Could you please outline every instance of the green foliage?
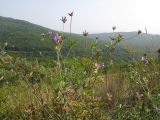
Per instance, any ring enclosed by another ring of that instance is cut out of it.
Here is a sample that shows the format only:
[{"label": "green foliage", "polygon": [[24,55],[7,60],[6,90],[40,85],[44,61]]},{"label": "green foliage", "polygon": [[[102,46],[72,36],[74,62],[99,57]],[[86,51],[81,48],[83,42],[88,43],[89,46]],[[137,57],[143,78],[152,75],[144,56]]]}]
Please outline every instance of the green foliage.
[{"label": "green foliage", "polygon": [[[5,49],[9,51],[14,51],[18,53],[27,54],[32,54],[32,52],[33,52],[39,55],[40,50],[44,56],[55,56],[56,53],[53,52],[53,41],[49,39],[42,40],[42,36],[41,35],[42,33],[46,33],[49,31],[51,31],[56,34],[57,31],[54,31],[47,28],[42,27],[38,25],[33,24],[25,21],[8,18],[2,17],[0,17],[0,47],[1,49],[6,41],[8,43],[8,45]],[[73,41],[77,43],[75,44],[73,48],[74,52],[72,50],[71,52],[71,56],[80,55],[84,55],[84,47],[82,43],[84,42],[83,37],[80,35],[76,34],[72,34],[71,40],[75,40]],[[69,48],[69,35],[68,33],[64,33],[63,35],[63,39],[64,45],[62,49],[63,52],[61,53],[66,54],[66,50],[67,52]],[[88,39],[89,42],[92,39]]]},{"label": "green foliage", "polygon": [[[22,55],[20,58],[13,54],[7,54],[4,49],[10,49],[10,46],[6,46],[0,53],[0,92],[0,104],[0,119],[20,119],[33,120],[40,119],[71,120],[109,120],[113,119],[120,120],[126,119],[133,120],[137,119],[142,120],[160,120],[160,103],[159,99],[160,83],[160,66],[158,58],[150,58],[148,63],[145,64],[137,60],[135,60],[128,62],[116,60],[116,55],[117,45],[124,40],[123,36],[119,34],[111,37],[111,43],[106,45],[106,47],[101,48],[98,43],[98,39],[96,37],[96,41],[90,41],[83,47],[81,36],[75,35],[73,33],[72,37],[66,33],[61,33],[62,37],[62,41],[54,42],[51,44],[49,37],[44,42],[38,40],[41,38],[36,36],[42,32],[47,32],[48,29],[28,23],[24,21],[9,19],[1,17],[0,19],[0,23],[3,28],[0,33],[3,34],[1,39],[2,43],[6,42],[5,39],[9,40],[9,36],[13,33],[16,37],[12,39],[16,44],[18,49],[27,51],[33,50],[33,47],[39,50],[51,50],[53,44],[55,57],[35,57],[33,52],[27,59]],[[25,44],[25,39],[32,41]],[[24,37],[24,41],[22,42],[18,41]],[[35,35],[35,39],[29,38]],[[79,56],[74,57],[77,52]],[[88,40],[87,36],[85,36],[85,40]],[[7,41],[9,45],[11,43]],[[36,47],[38,45],[40,49]],[[24,45],[20,44],[24,43]]]}]

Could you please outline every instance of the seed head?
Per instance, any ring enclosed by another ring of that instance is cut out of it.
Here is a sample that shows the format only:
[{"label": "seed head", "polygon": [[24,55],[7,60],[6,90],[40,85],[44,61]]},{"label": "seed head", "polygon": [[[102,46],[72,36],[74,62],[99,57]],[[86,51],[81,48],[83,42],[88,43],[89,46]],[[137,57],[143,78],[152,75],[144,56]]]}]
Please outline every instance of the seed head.
[{"label": "seed head", "polygon": [[138,30],[138,35],[142,33],[142,31],[140,30]]},{"label": "seed head", "polygon": [[116,29],[115,25],[114,27],[113,25],[112,30],[115,31]]},{"label": "seed head", "polygon": [[68,15],[72,17],[73,15],[73,10],[70,14],[69,12]]},{"label": "seed head", "polygon": [[60,20],[64,23],[66,23],[67,19],[67,18],[62,16],[62,18]]},{"label": "seed head", "polygon": [[83,33],[83,36],[86,36],[84,37],[88,36],[88,32],[86,32],[86,29]]}]

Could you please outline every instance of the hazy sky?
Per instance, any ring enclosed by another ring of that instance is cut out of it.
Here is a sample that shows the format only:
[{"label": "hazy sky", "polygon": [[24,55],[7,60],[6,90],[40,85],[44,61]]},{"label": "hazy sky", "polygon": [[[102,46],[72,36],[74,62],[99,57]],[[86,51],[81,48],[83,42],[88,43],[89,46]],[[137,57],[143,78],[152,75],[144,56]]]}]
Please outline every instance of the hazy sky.
[{"label": "hazy sky", "polygon": [[[74,9],[73,26],[73,32],[78,33],[83,32],[85,28],[89,33],[104,32],[112,32],[111,26],[117,26],[117,31],[135,31],[141,29],[143,32],[146,25],[149,33],[156,33],[160,34],[160,0],[0,0],[0,16],[12,17],[13,18],[25,20],[34,23],[50,28],[57,30],[62,30],[62,24],[60,20],[61,16],[65,16],[69,19],[68,14],[66,13],[70,12]],[[69,20],[68,21],[65,26],[65,31],[69,31]]]}]

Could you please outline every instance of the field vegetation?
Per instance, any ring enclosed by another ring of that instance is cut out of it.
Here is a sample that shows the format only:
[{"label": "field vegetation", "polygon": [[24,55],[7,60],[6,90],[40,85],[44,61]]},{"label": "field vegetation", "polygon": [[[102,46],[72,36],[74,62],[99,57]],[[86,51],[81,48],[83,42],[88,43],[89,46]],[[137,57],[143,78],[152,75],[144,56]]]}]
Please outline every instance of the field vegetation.
[{"label": "field vegetation", "polygon": [[[19,54],[6,51],[9,50],[14,50],[10,48],[12,43],[8,47],[8,43],[1,44],[0,59],[0,119],[9,120],[86,120],[160,120],[160,66],[159,49],[155,55],[148,56],[147,62],[141,61],[140,58],[136,57],[129,51],[127,51],[131,59],[125,59],[126,56],[120,59],[117,55],[118,45],[125,40],[125,36],[116,32],[116,27],[112,27],[114,35],[110,36],[110,41],[99,45],[99,37],[97,36],[93,39],[88,38],[88,33],[85,29],[83,36],[79,36],[80,41],[76,42],[74,38],[76,35],[72,34],[72,21],[74,13],[69,13],[70,20],[70,33],[66,33],[54,31],[40,31],[37,33],[33,33],[39,35],[39,41],[36,39],[33,44],[30,42],[26,44],[26,49],[20,47],[22,47],[21,43],[13,43],[17,45],[17,49],[24,51],[31,51],[31,49],[41,47],[41,50],[46,48],[54,53],[49,56],[46,56],[39,51],[39,56],[33,52],[29,55]],[[64,27],[65,27],[66,18],[63,16],[61,20]],[[142,34],[141,30],[137,30],[136,37]],[[45,40],[50,44],[39,44]],[[26,25],[26,29],[30,29],[30,26]],[[76,54],[76,50],[80,53],[81,54]],[[50,48],[45,46],[50,45]],[[17,35],[15,39],[20,36]],[[104,45],[103,48],[100,46]]]}]

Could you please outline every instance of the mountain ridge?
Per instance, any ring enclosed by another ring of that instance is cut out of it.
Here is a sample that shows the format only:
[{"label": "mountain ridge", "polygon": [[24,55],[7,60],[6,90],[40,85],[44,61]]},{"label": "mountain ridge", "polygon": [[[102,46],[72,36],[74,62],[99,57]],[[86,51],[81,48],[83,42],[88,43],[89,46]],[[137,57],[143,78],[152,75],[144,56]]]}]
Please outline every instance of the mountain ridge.
[{"label": "mountain ridge", "polygon": [[[8,44],[7,49],[13,50],[26,51],[33,51],[34,48],[39,51],[53,51],[54,47],[53,45],[53,41],[48,39],[44,41],[41,41],[42,37],[41,34],[50,31],[56,33],[59,31],[54,30],[44,27],[43,26],[28,22],[28,21],[5,17],[0,16],[0,46],[2,47],[6,41]],[[150,34],[140,33],[142,34],[138,35],[138,31],[134,31],[130,32],[112,32],[106,33],[88,34],[88,36],[87,40],[91,43],[94,39],[95,41],[96,36],[99,36],[99,45],[103,50],[105,45],[105,44],[110,42],[110,36],[120,34],[124,35],[124,38],[131,38],[131,39],[122,41],[119,45],[122,48],[128,46],[138,51],[142,51],[143,52],[149,50],[147,49],[153,47],[153,43],[155,45],[153,50],[155,53],[156,49],[160,48],[160,35],[156,35]],[[80,34],[72,33],[72,38],[76,43],[77,41],[77,45],[75,45],[74,50],[78,53],[82,54],[84,51],[84,39],[83,34]],[[64,33],[63,42],[64,40],[64,46],[63,51],[67,51],[69,49],[68,45],[69,37],[69,33]],[[134,37],[132,38],[132,36],[136,36]]]}]

